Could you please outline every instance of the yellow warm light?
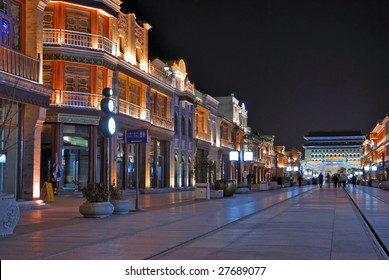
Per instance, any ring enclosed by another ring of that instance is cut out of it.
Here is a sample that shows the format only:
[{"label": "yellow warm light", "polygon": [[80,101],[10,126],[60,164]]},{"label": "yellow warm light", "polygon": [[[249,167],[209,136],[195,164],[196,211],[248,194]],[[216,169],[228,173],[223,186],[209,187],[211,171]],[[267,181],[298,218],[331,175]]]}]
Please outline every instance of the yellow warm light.
[{"label": "yellow warm light", "polygon": [[148,64],[146,63],[140,63],[140,69],[143,71],[148,72]]},{"label": "yellow warm light", "polygon": [[38,183],[34,183],[33,186],[33,199],[41,198],[40,197],[40,185]]},{"label": "yellow warm light", "polygon": [[140,119],[142,120],[146,120],[147,115],[145,111],[143,109],[140,113]]},{"label": "yellow warm light", "polygon": [[55,96],[55,104],[61,104],[61,93],[56,92],[55,94],[54,92]]},{"label": "yellow warm light", "polygon": [[[90,7],[87,8],[91,10],[95,10],[97,11],[103,15],[107,16],[108,18],[110,15],[110,14],[101,9],[94,8]],[[81,8],[85,8],[85,6],[80,5],[73,3],[65,2],[67,5]],[[51,1],[51,3],[64,3],[64,1]]]},{"label": "yellow warm light", "polygon": [[131,53],[127,52],[124,55],[124,60],[132,64],[132,65],[136,65],[136,59],[134,54],[129,54]]}]

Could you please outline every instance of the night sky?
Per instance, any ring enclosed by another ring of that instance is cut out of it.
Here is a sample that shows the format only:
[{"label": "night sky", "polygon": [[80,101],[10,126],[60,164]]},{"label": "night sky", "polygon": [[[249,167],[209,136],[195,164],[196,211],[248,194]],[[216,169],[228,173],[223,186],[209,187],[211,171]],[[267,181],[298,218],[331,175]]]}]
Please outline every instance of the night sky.
[{"label": "night sky", "polygon": [[152,27],[149,32],[149,59],[160,57],[163,61],[184,58],[190,80],[199,91],[214,96],[225,96],[234,93],[239,102],[244,102],[248,111],[248,123],[252,131],[268,135],[275,135],[276,145],[283,145],[288,148],[295,147],[302,151],[303,137],[313,130],[360,130],[367,135],[389,112],[389,1],[361,0],[307,0],[303,1],[283,0],[137,0],[124,1],[122,11],[135,13],[137,20],[148,22]]}]

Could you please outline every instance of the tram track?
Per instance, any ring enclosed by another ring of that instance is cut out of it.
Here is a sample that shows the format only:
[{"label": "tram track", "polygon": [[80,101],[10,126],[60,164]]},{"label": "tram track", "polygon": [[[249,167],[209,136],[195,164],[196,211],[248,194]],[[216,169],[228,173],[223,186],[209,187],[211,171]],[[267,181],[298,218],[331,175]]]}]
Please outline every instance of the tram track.
[{"label": "tram track", "polygon": [[[349,198],[364,224],[365,224],[371,237],[377,248],[385,259],[389,260],[389,251],[387,246],[383,240],[382,239],[379,233],[375,230],[374,226],[365,214],[357,202],[346,188],[344,190]],[[358,190],[369,196],[388,205],[389,205],[387,201],[376,196],[375,196],[363,191],[364,190]]]}]

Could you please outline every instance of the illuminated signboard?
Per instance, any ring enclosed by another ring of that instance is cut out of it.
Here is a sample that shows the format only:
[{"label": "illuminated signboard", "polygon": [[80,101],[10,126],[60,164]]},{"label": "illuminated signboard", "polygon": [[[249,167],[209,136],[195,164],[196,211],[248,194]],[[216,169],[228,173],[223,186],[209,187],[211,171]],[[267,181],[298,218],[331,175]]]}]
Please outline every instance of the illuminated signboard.
[{"label": "illuminated signboard", "polygon": [[1,154],[0,152],[0,163],[6,163],[6,154]]},{"label": "illuminated signboard", "polygon": [[230,151],[229,156],[230,161],[238,161],[239,159],[239,152],[237,151]]},{"label": "illuminated signboard", "polygon": [[243,156],[243,160],[246,161],[253,161],[253,152],[244,152]]}]

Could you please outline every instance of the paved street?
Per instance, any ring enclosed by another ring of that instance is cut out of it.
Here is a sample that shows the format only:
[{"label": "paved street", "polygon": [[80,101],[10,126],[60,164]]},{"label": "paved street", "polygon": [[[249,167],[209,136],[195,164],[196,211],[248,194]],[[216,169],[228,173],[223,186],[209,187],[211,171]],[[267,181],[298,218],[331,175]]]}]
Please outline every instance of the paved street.
[{"label": "paved street", "polygon": [[[12,236],[0,239],[0,256],[2,260],[13,259],[58,259],[62,260],[83,259],[113,259],[117,260],[156,259],[216,259],[321,260],[341,259],[359,260],[377,260],[385,258],[371,238],[365,224],[361,221],[343,189],[320,189],[316,186],[304,186],[268,191],[253,191],[248,194],[236,194],[232,197],[207,201],[203,200],[195,200],[193,191],[140,195],[140,206],[145,211],[133,212],[126,215],[116,215],[106,218],[83,218],[77,209],[85,199],[79,196],[56,196],[56,201],[47,209],[22,211],[20,221]],[[370,188],[377,193],[389,200],[389,192]],[[389,234],[389,224],[381,224],[382,230]],[[387,208],[381,208],[379,215],[388,215]],[[134,194],[126,197],[134,202]]]}]

